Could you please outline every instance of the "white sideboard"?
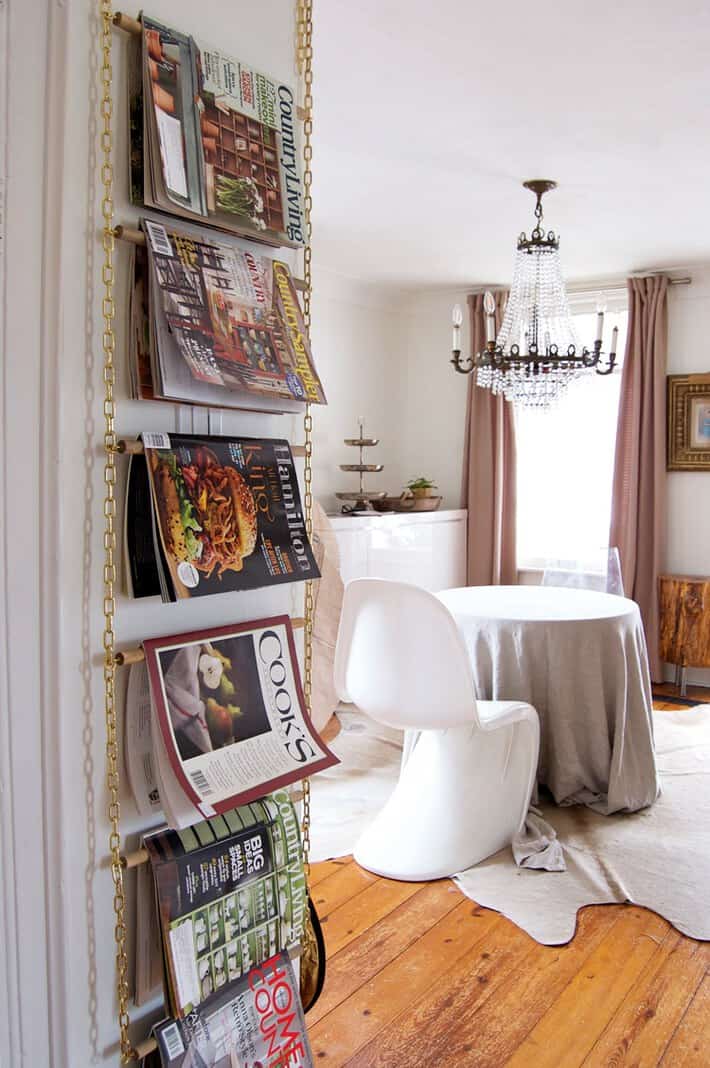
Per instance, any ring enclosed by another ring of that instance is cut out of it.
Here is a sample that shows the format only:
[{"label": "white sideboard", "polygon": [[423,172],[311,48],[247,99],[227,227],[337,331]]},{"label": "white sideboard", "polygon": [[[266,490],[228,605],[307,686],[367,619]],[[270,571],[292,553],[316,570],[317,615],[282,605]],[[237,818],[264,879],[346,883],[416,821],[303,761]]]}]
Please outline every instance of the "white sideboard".
[{"label": "white sideboard", "polygon": [[340,554],[340,568],[344,582],[361,577],[379,577],[416,584],[433,592],[466,585],[466,550],[467,510],[442,510],[428,513],[392,513],[361,516],[329,515],[335,533]]}]

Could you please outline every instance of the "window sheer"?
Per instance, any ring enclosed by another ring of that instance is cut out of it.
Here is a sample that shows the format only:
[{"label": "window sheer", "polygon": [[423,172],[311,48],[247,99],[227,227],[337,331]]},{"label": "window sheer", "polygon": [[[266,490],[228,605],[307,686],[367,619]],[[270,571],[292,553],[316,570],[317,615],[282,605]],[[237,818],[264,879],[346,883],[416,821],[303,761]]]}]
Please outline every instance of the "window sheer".
[{"label": "window sheer", "polygon": [[[622,364],[627,332],[626,297],[606,307],[604,341],[608,345],[613,326],[618,326],[617,365],[614,374],[604,377],[591,373],[572,383],[555,408],[547,410],[517,408],[515,412],[517,447],[517,536],[518,568],[543,568],[546,559],[556,557],[569,559],[608,545],[615,442]],[[594,338],[596,319],[596,297],[579,302],[574,317],[579,336],[588,344]]]}]

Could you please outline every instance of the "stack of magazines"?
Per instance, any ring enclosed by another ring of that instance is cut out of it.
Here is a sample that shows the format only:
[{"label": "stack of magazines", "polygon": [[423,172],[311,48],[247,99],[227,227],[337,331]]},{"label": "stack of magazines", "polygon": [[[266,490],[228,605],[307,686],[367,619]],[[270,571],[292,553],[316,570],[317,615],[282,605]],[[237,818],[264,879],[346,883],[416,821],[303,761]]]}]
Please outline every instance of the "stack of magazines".
[{"label": "stack of magazines", "polygon": [[164,601],[235,591],[319,578],[320,573],[307,535],[292,453],[288,441],[275,439],[208,437],[143,433],[145,455],[132,457],[127,486],[125,543],[128,593],[136,597],[160,594]]},{"label": "stack of magazines", "polygon": [[162,1065],[213,1068],[266,1064],[312,1064],[302,1011],[290,955],[296,957],[304,934],[308,904],[297,815],[287,794],[281,790],[258,801],[194,826],[188,832],[160,831],[145,838],[153,884],[136,903],[143,927],[155,928],[155,936],[137,945],[136,977],[155,975],[157,961],[142,957],[158,954],[170,1016],[155,1028]]},{"label": "stack of magazines", "polygon": [[292,86],[253,69],[242,61],[144,15],[140,52],[134,56],[129,81],[132,196],[137,202],[194,220],[205,219],[222,229],[275,244],[296,247],[304,243],[303,187],[296,133],[296,101]]},{"label": "stack of magazines", "polygon": [[192,227],[178,230],[146,218],[141,221],[147,244],[133,249],[133,280],[129,310],[129,363],[132,396],[137,399],[155,399],[271,412],[300,411],[305,403],[325,404],[325,394],[313,363],[308,337],[291,272],[286,263],[257,254],[254,250]]},{"label": "stack of magazines", "polygon": [[255,1068],[262,1063],[312,1065],[291,957],[298,957],[309,907],[298,818],[286,787],[338,761],[316,734],[305,707],[290,620],[285,616],[145,640],[145,661],[131,665],[127,689],[124,750],[129,781],[141,816],[163,817],[169,826],[145,835],[141,841],[150,861],[138,867],[136,891],[135,1001],[141,1006],[153,997],[162,982],[170,1016],[155,1029],[161,1065],[177,1068]]}]

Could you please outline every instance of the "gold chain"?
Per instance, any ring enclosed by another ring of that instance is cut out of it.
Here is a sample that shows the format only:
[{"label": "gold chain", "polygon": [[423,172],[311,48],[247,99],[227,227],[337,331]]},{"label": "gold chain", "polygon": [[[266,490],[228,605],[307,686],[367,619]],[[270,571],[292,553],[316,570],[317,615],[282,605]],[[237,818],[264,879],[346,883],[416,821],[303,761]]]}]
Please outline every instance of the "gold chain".
[{"label": "gold chain", "polygon": [[[102,308],[103,328],[102,338],[104,391],[104,484],[104,629],[103,633],[108,811],[110,826],[109,846],[114,892],[116,979],[121,1056],[124,1063],[138,1058],[129,1036],[129,1003],[126,908],[121,851],[120,820],[119,765],[115,689],[115,638],[114,629],[117,537],[116,532],[116,454],[118,450],[115,428],[115,339],[113,195],[112,78],[112,13],[110,0],[99,0],[102,51],[101,146],[103,161],[101,169],[104,261],[102,270],[103,294]],[[304,216],[305,224],[303,313],[306,330],[310,327],[311,308],[312,62],[312,0],[298,0],[298,53],[304,80]],[[313,519],[312,474],[312,407],[307,403],[304,419],[305,446],[304,511],[307,533],[311,538]],[[310,710],[312,681],[313,583],[308,581],[305,588],[304,687],[306,706]],[[310,824],[310,782],[305,779],[302,824],[305,871],[309,876]]]},{"label": "gold chain", "polygon": [[[312,204],[312,0],[298,0],[297,15],[298,60],[304,87],[303,108],[305,113],[303,134],[304,140],[303,149],[304,171],[303,175],[305,239],[303,253],[304,278],[305,288],[303,294],[303,314],[306,331],[310,334],[312,275],[311,268]],[[312,424],[311,404],[307,403],[304,417],[305,456],[304,475],[304,512],[307,535],[311,539],[313,524],[312,466]],[[310,714],[312,684],[312,642],[314,602],[312,581],[307,581],[305,586],[304,673],[304,692],[306,707]],[[310,782],[307,778],[303,783],[302,837],[306,879],[310,877]]]},{"label": "gold chain", "polygon": [[116,533],[116,487],[115,379],[115,338],[113,197],[112,76],[112,13],[110,0],[99,0],[101,48],[103,56],[101,71],[102,88],[100,114],[103,121],[101,133],[102,164],[101,168],[103,229],[102,240],[104,257],[102,271],[103,294],[102,307],[103,328],[102,337],[104,393],[104,485],[104,624],[103,639],[104,661],[104,700],[106,728],[106,778],[108,794],[108,815],[110,826],[109,847],[113,885],[114,932],[116,955],[116,982],[121,1058],[124,1063],[137,1057],[129,1036],[129,1002],[126,910],[120,836],[120,780],[116,713],[114,631],[117,538]]}]

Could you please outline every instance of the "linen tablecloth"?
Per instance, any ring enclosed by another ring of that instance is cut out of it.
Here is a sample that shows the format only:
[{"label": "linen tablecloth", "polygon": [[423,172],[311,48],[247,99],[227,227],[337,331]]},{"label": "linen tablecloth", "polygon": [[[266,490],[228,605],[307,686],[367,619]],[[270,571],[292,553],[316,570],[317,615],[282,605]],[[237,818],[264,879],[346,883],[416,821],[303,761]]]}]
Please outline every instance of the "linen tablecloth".
[{"label": "linen tablecloth", "polygon": [[438,595],[454,617],[467,645],[479,699],[524,700],[537,708],[541,730],[538,784],[545,784],[558,804],[582,803],[603,814],[639,810],[653,803],[659,792],[653,741],[651,686],[645,638],[638,606],[629,599],[589,590],[531,586],[466,588],[444,591]]}]

